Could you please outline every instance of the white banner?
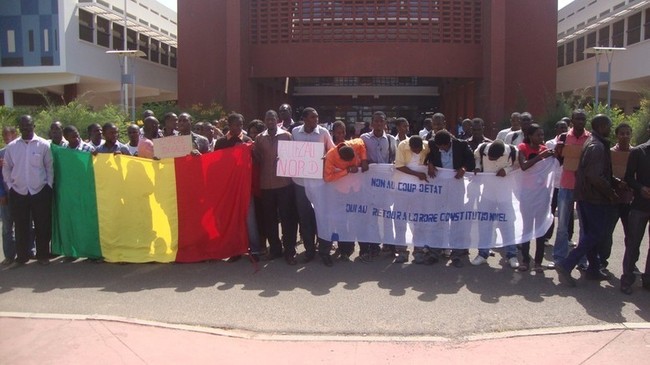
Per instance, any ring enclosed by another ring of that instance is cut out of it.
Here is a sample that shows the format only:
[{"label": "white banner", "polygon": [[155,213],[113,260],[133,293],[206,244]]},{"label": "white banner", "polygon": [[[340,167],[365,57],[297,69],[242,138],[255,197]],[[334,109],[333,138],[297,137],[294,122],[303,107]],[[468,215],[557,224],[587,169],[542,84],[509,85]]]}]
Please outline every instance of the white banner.
[{"label": "white banner", "polygon": [[436,177],[426,182],[396,170],[392,164],[371,164],[369,171],[350,174],[341,179],[331,183],[315,180],[306,181],[306,192],[314,207],[316,214],[319,237],[326,240],[367,242],[422,246],[426,245],[437,248],[495,248],[530,241],[545,234],[553,220],[550,210],[553,176],[557,160],[549,158],[539,162],[527,171],[516,170],[504,177],[499,177],[492,173],[467,173],[463,179],[455,179],[453,170],[439,169]]}]

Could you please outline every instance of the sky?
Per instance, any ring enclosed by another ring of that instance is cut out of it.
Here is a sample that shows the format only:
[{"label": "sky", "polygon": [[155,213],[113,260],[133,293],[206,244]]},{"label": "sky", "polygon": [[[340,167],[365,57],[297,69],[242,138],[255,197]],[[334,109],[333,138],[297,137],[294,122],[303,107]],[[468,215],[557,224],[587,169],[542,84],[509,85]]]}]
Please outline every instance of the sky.
[{"label": "sky", "polygon": [[[177,11],[177,0],[158,0],[159,2],[175,11]],[[574,0],[558,0],[558,9],[560,9],[567,5],[567,4],[572,2]]]}]

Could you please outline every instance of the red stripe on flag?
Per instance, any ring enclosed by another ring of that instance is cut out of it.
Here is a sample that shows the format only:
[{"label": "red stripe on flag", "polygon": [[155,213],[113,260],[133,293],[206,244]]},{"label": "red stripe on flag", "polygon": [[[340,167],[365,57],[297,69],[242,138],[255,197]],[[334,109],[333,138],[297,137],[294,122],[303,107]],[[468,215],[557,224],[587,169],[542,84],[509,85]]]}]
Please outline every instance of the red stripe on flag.
[{"label": "red stripe on flag", "polygon": [[251,146],[242,145],[221,150],[198,157],[190,156],[175,159],[175,164],[179,228],[177,262],[196,262],[212,259],[221,259],[248,252],[248,239],[246,223],[246,216],[251,196]]}]

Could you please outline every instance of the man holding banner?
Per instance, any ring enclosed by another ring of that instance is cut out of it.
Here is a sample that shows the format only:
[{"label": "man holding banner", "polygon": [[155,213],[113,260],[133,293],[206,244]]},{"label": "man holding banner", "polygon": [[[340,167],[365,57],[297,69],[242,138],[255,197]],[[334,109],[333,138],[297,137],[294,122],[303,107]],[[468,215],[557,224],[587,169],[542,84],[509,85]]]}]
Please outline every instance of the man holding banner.
[{"label": "man holding banner", "polygon": [[[430,177],[435,178],[437,173],[437,168],[452,169],[456,171],[455,178],[460,181],[456,185],[461,190],[452,192],[448,197],[449,200],[455,201],[461,206],[465,198],[465,190],[462,181],[466,171],[474,171],[475,167],[474,156],[467,142],[456,139],[446,130],[439,130],[429,142],[430,151],[427,157],[428,173]],[[465,240],[464,228],[458,223],[450,222],[448,235],[451,241],[460,241]],[[452,264],[458,268],[464,266],[460,258],[465,250],[453,249],[451,253]],[[442,253],[442,247],[437,250],[439,255]],[[433,247],[436,247],[434,242]]]},{"label": "man holding banner", "polygon": [[[373,113],[371,127],[372,131],[364,134],[359,137],[364,141],[368,159],[366,163],[387,164],[392,164],[395,159],[397,144],[396,138],[386,132],[386,116],[384,112],[378,111]],[[379,226],[383,225],[383,230],[378,227],[376,231],[376,236],[373,242],[359,242],[360,249],[360,253],[359,257],[362,262],[369,262],[374,260],[380,253],[379,245],[383,237],[388,241],[393,241],[393,231],[391,222],[379,217]],[[392,245],[385,245],[388,250],[394,252],[396,248]]]}]

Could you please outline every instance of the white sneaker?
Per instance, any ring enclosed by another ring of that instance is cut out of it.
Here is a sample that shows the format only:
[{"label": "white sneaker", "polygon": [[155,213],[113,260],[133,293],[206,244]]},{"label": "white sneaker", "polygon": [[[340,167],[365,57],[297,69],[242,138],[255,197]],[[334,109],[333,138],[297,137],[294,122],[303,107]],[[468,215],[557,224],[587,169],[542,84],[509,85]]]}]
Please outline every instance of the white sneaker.
[{"label": "white sneaker", "polygon": [[511,257],[508,261],[509,264],[512,269],[517,269],[519,267],[519,263],[517,258],[515,257]]},{"label": "white sneaker", "polygon": [[471,262],[472,265],[477,266],[487,263],[487,259],[479,255],[477,255]]}]

